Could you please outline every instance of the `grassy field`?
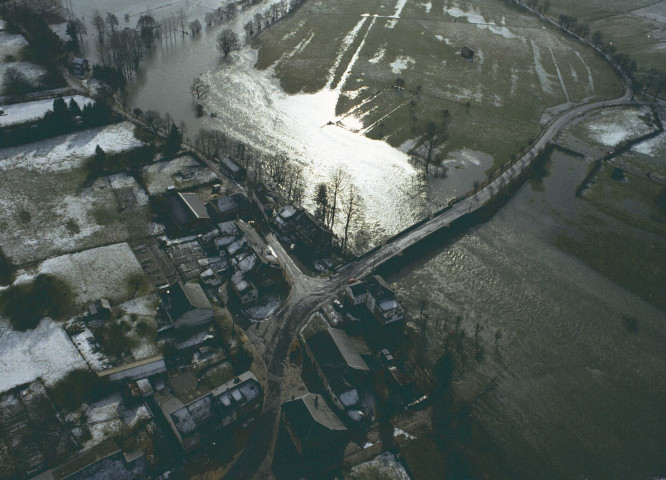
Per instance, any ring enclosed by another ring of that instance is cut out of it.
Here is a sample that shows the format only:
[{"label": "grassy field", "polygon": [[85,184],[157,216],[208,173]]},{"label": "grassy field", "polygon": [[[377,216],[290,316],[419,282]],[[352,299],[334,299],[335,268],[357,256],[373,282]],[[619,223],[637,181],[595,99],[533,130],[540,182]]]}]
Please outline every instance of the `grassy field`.
[{"label": "grassy field", "polygon": [[666,235],[666,215],[657,208],[657,199],[660,191],[666,187],[642,177],[625,174],[626,181],[615,180],[611,177],[613,166],[604,166],[595,177],[592,185],[584,192],[584,197],[591,202],[601,211],[633,227],[660,235]]},{"label": "grassy field", "polygon": [[561,13],[571,15],[590,25],[590,32],[600,31],[607,41],[612,41],[617,48],[618,52],[628,54],[637,61],[639,71],[646,71],[652,68],[664,70],[664,47],[666,47],[666,30],[663,25],[666,20],[666,2],[651,0],[588,0],[584,1],[572,0],[552,0],[549,15],[557,17]]},{"label": "grassy field", "polygon": [[582,118],[582,120],[568,127],[566,131],[581,140],[591,145],[606,147],[614,147],[624,141],[634,140],[642,136],[653,132],[657,130],[652,111],[646,107],[621,107],[597,111]]},{"label": "grassy field", "polygon": [[[314,0],[254,39],[253,46],[259,50],[257,69],[272,68],[287,93],[315,92],[325,88],[341,91],[336,110],[339,123],[354,131],[372,138],[381,138],[396,147],[421,135],[427,121],[441,119],[441,110],[451,112],[450,138],[443,150],[444,155],[465,148],[493,155],[495,166],[506,162],[540,132],[539,121],[547,108],[570,102],[615,97],[621,93],[620,81],[606,64],[591,51],[566,38],[554,29],[544,27],[537,19],[513,7],[488,0],[471,3],[438,0],[430,3],[407,3],[382,0],[361,3],[348,1],[332,3],[322,0]],[[476,51],[474,61],[463,59],[460,52],[464,45]],[[393,88],[398,77],[405,80],[405,89]]]},{"label": "grassy field", "polygon": [[132,125],[123,123],[101,128],[87,130],[19,147],[0,150],[0,203],[3,213],[0,223],[0,246],[13,263],[19,265],[42,260],[57,254],[124,241],[132,237],[151,234],[151,215],[146,195],[133,178],[123,174],[89,181],[85,163],[99,144],[107,152],[127,151],[143,144],[134,138]]}]

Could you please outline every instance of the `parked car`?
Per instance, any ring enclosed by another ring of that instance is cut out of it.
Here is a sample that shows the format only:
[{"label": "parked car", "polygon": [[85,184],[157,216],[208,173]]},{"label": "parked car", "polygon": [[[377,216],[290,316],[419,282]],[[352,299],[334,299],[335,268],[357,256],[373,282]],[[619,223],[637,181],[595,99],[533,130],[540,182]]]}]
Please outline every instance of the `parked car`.
[{"label": "parked car", "polygon": [[337,299],[335,299],[334,301],[333,299],[333,304],[336,309],[340,311],[342,311],[344,308],[341,302]]}]

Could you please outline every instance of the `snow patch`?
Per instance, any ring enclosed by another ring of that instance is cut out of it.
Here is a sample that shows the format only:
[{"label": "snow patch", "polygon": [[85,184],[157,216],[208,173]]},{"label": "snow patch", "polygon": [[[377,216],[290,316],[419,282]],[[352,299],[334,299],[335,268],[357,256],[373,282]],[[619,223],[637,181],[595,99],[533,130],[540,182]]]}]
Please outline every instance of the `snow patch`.
[{"label": "snow patch", "polygon": [[533,56],[535,69],[543,92],[550,94],[553,94],[553,83],[550,78],[550,75],[546,71],[541,62],[541,54],[539,49],[536,43],[532,40],[530,40],[532,46],[533,52]]},{"label": "snow patch", "polygon": [[486,29],[495,34],[507,39],[520,38],[515,35],[505,26],[498,26],[492,21],[487,21],[484,16],[480,14],[478,9],[476,9],[472,6],[468,12],[464,12],[460,8],[443,6],[444,13],[455,18],[467,18],[468,23],[476,25],[480,29]]},{"label": "snow patch", "polygon": [[391,69],[394,74],[399,74],[403,71],[415,65],[414,59],[408,56],[398,56],[390,65]]},{"label": "snow patch", "polygon": [[388,452],[384,452],[373,459],[355,466],[351,470],[353,478],[380,478],[383,480],[411,480],[402,464],[398,461],[394,455]]},{"label": "snow patch", "polygon": [[0,318],[0,392],[8,390],[20,384],[34,381],[38,378],[42,379],[47,386],[51,386],[71,371],[78,369],[86,369],[87,365],[62,328],[49,318],[44,318],[35,329],[24,332],[14,331],[7,320]]},{"label": "snow patch", "polygon": [[369,58],[369,62],[375,64],[380,62],[383,58],[385,54],[386,50],[382,46],[375,54],[370,60]]}]

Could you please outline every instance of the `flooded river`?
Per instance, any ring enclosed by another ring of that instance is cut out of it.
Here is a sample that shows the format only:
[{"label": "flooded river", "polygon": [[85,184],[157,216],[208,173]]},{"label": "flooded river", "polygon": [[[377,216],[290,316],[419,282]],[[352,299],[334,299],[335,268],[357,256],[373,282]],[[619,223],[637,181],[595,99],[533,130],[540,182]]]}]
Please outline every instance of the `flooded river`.
[{"label": "flooded river", "polygon": [[[471,359],[457,370],[457,390],[464,398],[475,399],[473,415],[490,433],[520,478],[603,479],[662,478],[666,470],[663,448],[666,443],[666,384],[663,377],[666,370],[666,317],[663,311],[641,300],[551,244],[557,232],[573,230],[566,220],[590,213],[588,203],[574,197],[574,187],[588,167],[580,160],[555,152],[549,167],[551,174],[543,180],[543,193],[528,185],[490,221],[478,227],[452,245],[434,253],[389,279],[396,282],[400,294],[414,303],[425,297],[431,313],[430,348],[434,359],[441,353],[443,318],[449,318],[449,330],[456,316],[462,316],[464,329],[472,336],[477,321],[485,327],[480,336],[488,353],[481,363]],[[638,333],[630,333],[624,326],[622,315],[638,318]],[[496,350],[492,347],[497,329],[503,333]]]},{"label": "flooded river", "polygon": [[[434,318],[463,316],[463,327],[470,333],[478,321],[485,327],[481,334],[488,351],[482,363],[472,360],[458,369],[458,393],[468,398],[475,398],[473,415],[492,435],[520,478],[605,479],[649,478],[666,475],[666,415],[665,356],[666,329],[665,314],[552,245],[557,232],[570,227],[565,219],[585,215],[585,202],[573,198],[573,187],[585,175],[587,164],[556,152],[542,192],[527,186],[493,218],[450,246],[429,255],[389,279],[397,283],[400,296],[414,302],[425,296]],[[199,128],[218,128],[267,151],[286,154],[303,165],[309,186],[325,179],[338,164],[349,170],[366,201],[366,216],[376,236],[400,230],[450,198],[469,190],[474,180],[482,180],[489,160],[461,150],[449,164],[449,178],[425,183],[411,165],[405,152],[328,123],[336,120],[337,85],[331,85],[317,94],[286,96],[270,71],[255,70],[256,52],[248,48],[222,63],[215,48],[216,27],[193,39],[187,38],[174,47],[160,48],[145,63],[143,79],[132,87],[127,106],[157,110],[187,124],[186,137],[193,137]],[[213,86],[205,107],[218,116],[196,119],[189,86],[198,74]],[[441,330],[430,324],[431,352],[434,359],[441,351]],[[638,318],[638,332],[630,333],[623,324],[622,314]],[[503,333],[496,350],[492,346],[497,329]]]}]

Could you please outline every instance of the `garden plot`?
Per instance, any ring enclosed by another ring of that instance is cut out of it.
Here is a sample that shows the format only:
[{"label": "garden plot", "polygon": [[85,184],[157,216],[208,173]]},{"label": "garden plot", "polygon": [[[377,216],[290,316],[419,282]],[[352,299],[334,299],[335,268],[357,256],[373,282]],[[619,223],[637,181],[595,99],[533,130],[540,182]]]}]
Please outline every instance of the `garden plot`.
[{"label": "garden plot", "polygon": [[[58,254],[127,240],[132,235],[151,234],[151,217],[145,194],[131,177],[118,175],[89,182],[84,164],[98,145],[110,152],[125,150],[142,145],[134,138],[131,124],[123,124],[89,130],[20,147],[0,150],[0,206],[4,214],[0,221],[0,246],[13,263],[20,265],[41,260]],[[126,206],[135,205],[133,209],[120,213],[123,200]]]},{"label": "garden plot", "polygon": [[115,394],[98,402],[88,405],[82,406],[80,410],[68,416],[68,420],[75,421],[83,417],[92,437],[84,443],[84,450],[99,444],[109,438],[121,434],[128,428],[136,426],[139,422],[150,420],[151,416],[147,408],[142,404],[138,406],[129,406],[124,403],[121,394]]},{"label": "garden plot", "polygon": [[132,251],[127,243],[119,243],[52,258],[42,262],[39,266],[21,271],[16,281],[17,283],[25,281],[34,276],[47,273],[53,275],[69,284],[73,291],[75,300],[78,306],[82,308],[100,298],[106,298],[115,303],[146,294],[151,289],[138,262]]},{"label": "garden plot", "polygon": [[157,324],[156,319],[159,302],[157,294],[151,294],[146,296],[135,298],[119,305],[117,317],[118,321],[124,321],[130,326],[131,330],[126,333],[131,340],[133,344],[131,352],[136,361],[159,353],[159,349],[156,342]]},{"label": "garden plot", "polygon": [[18,385],[34,381],[40,378],[47,386],[51,386],[71,371],[79,369],[86,369],[87,365],[60,325],[47,318],[43,319],[35,329],[24,332],[14,331],[7,320],[0,318],[0,392],[8,390]]},{"label": "garden plot", "polygon": [[169,187],[174,187],[177,189],[185,189],[208,183],[216,182],[217,178],[214,172],[200,164],[197,160],[189,156],[183,156],[170,161],[156,163],[143,168],[142,176],[144,185],[150,195],[158,195],[166,193]]},{"label": "garden plot", "polygon": [[650,133],[656,130],[652,111],[648,107],[642,108],[618,108],[601,110],[595,114],[586,116],[583,120],[568,128],[568,132],[583,141],[608,147],[614,147],[623,142],[631,140]]},{"label": "garden plot", "polygon": [[[3,107],[6,115],[0,117],[0,127],[4,127],[33,121],[42,118],[48,111],[53,109],[54,98],[36,101],[14,104]],[[94,103],[93,99],[78,95],[63,98],[68,105],[73,98],[81,109],[86,105]]]}]

